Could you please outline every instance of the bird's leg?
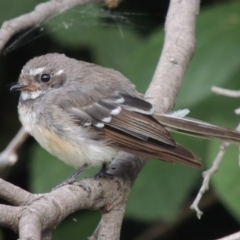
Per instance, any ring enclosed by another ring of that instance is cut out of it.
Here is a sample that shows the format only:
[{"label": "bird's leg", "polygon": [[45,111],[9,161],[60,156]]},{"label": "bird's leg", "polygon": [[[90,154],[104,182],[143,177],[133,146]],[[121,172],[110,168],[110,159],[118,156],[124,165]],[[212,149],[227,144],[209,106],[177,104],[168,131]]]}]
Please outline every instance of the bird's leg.
[{"label": "bird's leg", "polygon": [[72,176],[61,183],[52,189],[52,191],[55,190],[60,187],[70,184],[74,183],[79,175],[80,175],[81,172],[89,166],[88,164],[84,164],[81,168],[79,168],[77,172],[72,175]]}]

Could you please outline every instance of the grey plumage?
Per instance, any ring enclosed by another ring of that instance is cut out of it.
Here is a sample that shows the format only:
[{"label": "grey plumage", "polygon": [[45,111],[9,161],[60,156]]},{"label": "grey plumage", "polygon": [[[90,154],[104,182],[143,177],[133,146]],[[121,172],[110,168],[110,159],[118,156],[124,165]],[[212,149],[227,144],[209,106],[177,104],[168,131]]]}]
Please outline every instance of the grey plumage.
[{"label": "grey plumage", "polygon": [[[68,164],[79,167],[86,163],[97,166],[107,160],[111,160],[120,150],[146,157],[155,158],[171,162],[177,162],[195,167],[201,167],[199,159],[192,153],[175,142],[164,126],[175,129],[179,128],[181,132],[192,133],[201,136],[207,136],[207,128],[212,126],[203,127],[203,133],[197,123],[186,127],[183,117],[177,119],[177,127],[174,127],[175,116],[155,115],[153,106],[143,98],[141,94],[137,92],[134,85],[120,73],[114,70],[69,58],[62,54],[48,54],[31,60],[24,66],[19,79],[19,83],[13,86],[12,90],[21,90],[21,94],[18,107],[20,120],[29,133],[35,137],[42,147]],[[239,142],[240,134],[235,131],[231,131],[221,128],[211,128],[217,130],[217,134],[209,132],[216,138],[222,138],[221,131],[225,131],[223,139],[229,139]],[[196,129],[191,131],[191,127]]]},{"label": "grey plumage", "polygon": [[149,115],[152,115],[154,111],[153,110],[153,106],[148,102],[138,97],[131,96],[126,94],[121,94],[124,100],[123,104],[125,107],[127,109],[131,111],[138,112]]}]

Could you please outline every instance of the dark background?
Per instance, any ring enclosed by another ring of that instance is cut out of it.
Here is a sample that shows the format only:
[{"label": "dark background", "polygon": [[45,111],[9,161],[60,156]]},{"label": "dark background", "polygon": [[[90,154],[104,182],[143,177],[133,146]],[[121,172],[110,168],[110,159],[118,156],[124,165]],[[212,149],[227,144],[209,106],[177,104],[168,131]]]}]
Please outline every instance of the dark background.
[{"label": "dark background", "polygon": [[[139,0],[126,0],[117,9],[109,10],[101,6],[97,7],[78,8],[58,17],[51,19],[42,26],[43,31],[35,30],[30,30],[28,34],[21,33],[14,37],[5,49],[0,58],[0,107],[1,111],[0,138],[0,144],[1,150],[5,147],[20,127],[17,111],[18,94],[12,94],[8,91],[12,83],[16,82],[22,67],[28,60],[35,56],[51,52],[60,52],[74,58],[83,60],[119,70],[135,83],[140,91],[144,93],[153,74],[162,46],[164,33],[163,28],[169,1]],[[196,219],[195,212],[188,210],[201,184],[201,171],[181,166],[162,163],[155,161],[150,161],[141,173],[134,186],[130,198],[122,228],[121,239],[164,239],[168,240],[185,239],[212,239],[219,238],[239,230],[240,211],[238,205],[240,194],[240,170],[238,166],[238,154],[236,148],[231,147],[220,168],[220,172],[213,178],[210,190],[204,197],[200,207],[205,211],[201,220]],[[202,1],[197,27],[197,47],[195,55],[186,76],[186,80],[176,103],[177,108],[191,108],[191,116],[217,124],[229,127],[235,128],[239,120],[234,111],[238,106],[238,100],[215,96],[210,90],[211,85],[215,85],[233,89],[239,89],[240,39],[240,1],[207,1]],[[16,165],[1,172],[1,177],[23,188],[33,192],[46,192],[75,171],[58,161],[53,160],[51,156],[41,149],[33,139],[29,138],[19,152],[19,160]],[[54,239],[84,239],[92,233],[100,217],[99,213],[91,211],[82,211],[72,215],[62,223],[54,233]],[[219,143],[176,136],[179,142],[191,149],[202,158],[205,170],[209,167],[218,151]],[[17,1],[0,2],[0,20],[4,21],[32,10],[37,1],[24,0],[19,7]],[[10,231],[2,227],[0,238],[10,240],[18,237]],[[9,4],[13,4],[14,8],[9,8]],[[90,170],[89,175],[94,174]]]}]

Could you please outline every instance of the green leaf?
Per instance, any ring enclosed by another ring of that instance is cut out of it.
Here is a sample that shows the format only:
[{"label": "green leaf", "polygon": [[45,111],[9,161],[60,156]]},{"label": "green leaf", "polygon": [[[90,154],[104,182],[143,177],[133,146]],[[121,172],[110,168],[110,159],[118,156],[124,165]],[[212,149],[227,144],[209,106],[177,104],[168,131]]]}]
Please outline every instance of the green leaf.
[{"label": "green leaf", "polygon": [[148,161],[147,165],[143,169],[137,179],[132,190],[127,206],[126,211],[126,216],[140,220],[148,221],[156,219],[172,220],[175,216],[176,213],[186,197],[189,193],[189,191],[195,183],[197,177],[200,173],[200,171],[195,169],[175,164],[164,163],[156,160],[152,161]]},{"label": "green leaf", "polygon": [[100,213],[96,211],[82,211],[73,214],[63,221],[53,234],[53,240],[65,239],[72,240],[85,240],[89,237],[91,236],[100,220]]},{"label": "green leaf", "polygon": [[[64,181],[76,172],[77,170],[67,165],[55,157],[54,157],[47,152],[37,144],[32,148],[30,160],[32,159],[30,163],[30,189],[34,192],[38,193],[49,192],[53,188],[59,184]],[[91,169],[84,170],[84,172],[80,174],[80,178],[84,178],[90,176],[95,176],[97,168],[89,168]]]},{"label": "green leaf", "polygon": [[197,24],[196,36],[197,44],[196,52],[191,62],[187,72],[186,79],[183,86],[183,91],[180,92],[178,100],[178,105],[183,106],[193,106],[203,99],[212,95],[210,90],[212,85],[225,86],[228,82],[238,80],[231,78],[236,71],[239,71],[240,59],[239,57],[240,53],[239,43],[240,39],[240,6],[239,2],[233,3],[208,9],[200,14]]},{"label": "green leaf", "polygon": [[137,44],[134,49],[132,54],[129,55],[125,69],[123,69],[123,73],[136,85],[138,90],[143,93],[145,92],[149,85],[153,76],[155,69],[157,65],[163,44],[164,37],[164,33],[162,29],[161,29],[156,32],[152,34],[149,38],[145,39]]}]

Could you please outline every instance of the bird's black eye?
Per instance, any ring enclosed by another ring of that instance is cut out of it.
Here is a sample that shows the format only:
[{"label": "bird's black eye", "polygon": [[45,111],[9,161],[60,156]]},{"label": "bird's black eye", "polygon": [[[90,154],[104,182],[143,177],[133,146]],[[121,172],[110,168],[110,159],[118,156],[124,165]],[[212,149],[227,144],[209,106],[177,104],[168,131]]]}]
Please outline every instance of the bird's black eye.
[{"label": "bird's black eye", "polygon": [[51,75],[47,74],[42,74],[40,79],[42,80],[40,81],[47,82],[51,79]]}]

